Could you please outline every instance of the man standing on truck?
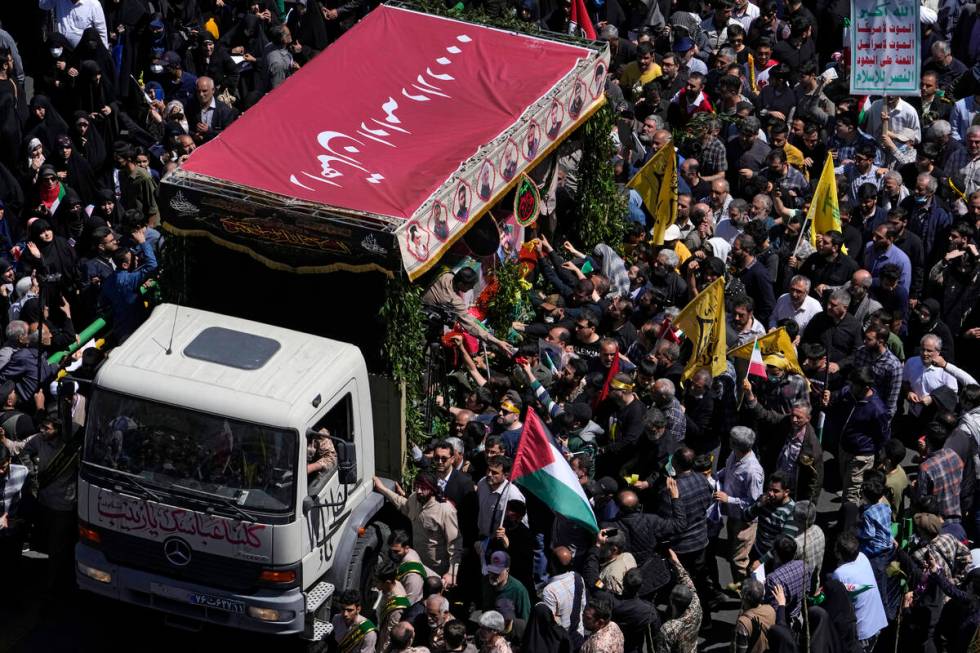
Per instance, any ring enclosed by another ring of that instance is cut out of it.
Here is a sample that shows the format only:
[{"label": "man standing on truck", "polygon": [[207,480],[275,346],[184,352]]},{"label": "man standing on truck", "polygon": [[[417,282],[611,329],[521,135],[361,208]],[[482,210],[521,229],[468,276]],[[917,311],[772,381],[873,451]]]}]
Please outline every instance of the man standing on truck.
[{"label": "man standing on truck", "polygon": [[455,273],[448,271],[440,275],[422,296],[422,301],[424,305],[454,314],[464,329],[472,335],[496,345],[509,354],[516,350],[513,346],[499,339],[483,328],[469,312],[469,307],[461,296],[473,290],[478,280],[478,275],[474,270],[468,267],[464,267]]},{"label": "man standing on truck", "polygon": [[103,281],[101,291],[101,300],[110,307],[112,315],[112,334],[117,343],[121,343],[138,328],[147,315],[139,289],[157,269],[157,261],[152,247],[146,238],[146,226],[133,231],[132,236],[139,246],[139,260],[141,264],[137,267],[136,253],[123,248],[112,255],[117,268],[114,274]]},{"label": "man standing on truck", "polygon": [[361,596],[359,591],[355,589],[349,589],[341,593],[337,600],[340,609],[338,614],[333,618],[332,623],[334,628],[333,633],[338,646],[339,653],[375,653],[378,635],[376,626],[372,622],[361,615]]}]

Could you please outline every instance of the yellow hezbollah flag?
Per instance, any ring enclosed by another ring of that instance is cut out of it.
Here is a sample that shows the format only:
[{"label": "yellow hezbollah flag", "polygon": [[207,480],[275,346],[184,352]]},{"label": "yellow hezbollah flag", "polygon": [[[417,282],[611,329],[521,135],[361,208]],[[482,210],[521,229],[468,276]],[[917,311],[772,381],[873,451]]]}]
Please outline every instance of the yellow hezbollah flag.
[{"label": "yellow hezbollah flag", "polygon": [[636,190],[647,209],[654,219],[654,225],[652,231],[652,241],[654,245],[663,245],[665,229],[676,222],[678,194],[677,155],[669,142],[659,149],[635,175],[626,186]]},{"label": "yellow hezbollah flag", "polygon": [[[783,326],[761,337],[757,341],[765,364],[781,367],[787,371],[806,377],[799,364],[796,352],[791,340]],[[729,350],[727,355],[736,358],[750,360],[755,341],[751,341],[743,345]]]},{"label": "yellow hezbollah flag", "polygon": [[673,323],[677,328],[681,329],[695,346],[682,376],[682,381],[689,379],[699,369],[707,367],[714,377],[726,371],[726,330],[724,300],[725,277],[720,277],[709,285],[684,307]]},{"label": "yellow hezbollah flag", "polygon": [[[815,248],[817,235],[833,230],[842,231],[835,173],[832,157],[828,156],[816,187],[807,216],[811,226],[810,237],[811,243]],[[847,249],[842,249],[845,253]]]}]

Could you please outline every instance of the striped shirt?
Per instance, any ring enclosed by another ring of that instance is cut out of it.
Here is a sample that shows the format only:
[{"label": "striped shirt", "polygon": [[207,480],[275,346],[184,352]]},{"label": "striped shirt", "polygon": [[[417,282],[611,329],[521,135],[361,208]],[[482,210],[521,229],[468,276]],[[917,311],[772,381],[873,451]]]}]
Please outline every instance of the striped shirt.
[{"label": "striped shirt", "polygon": [[782,504],[774,506],[769,503],[764,495],[744,512],[747,519],[758,518],[758,528],[753,550],[757,559],[764,563],[768,560],[772,553],[771,549],[778,535],[784,533],[792,537],[798,534],[799,530],[793,519],[795,503],[791,498]]}]

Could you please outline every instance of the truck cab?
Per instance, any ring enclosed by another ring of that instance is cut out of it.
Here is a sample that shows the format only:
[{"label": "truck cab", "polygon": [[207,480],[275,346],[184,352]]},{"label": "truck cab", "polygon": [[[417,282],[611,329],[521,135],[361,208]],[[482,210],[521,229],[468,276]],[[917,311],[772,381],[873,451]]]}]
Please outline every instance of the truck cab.
[{"label": "truck cab", "polygon": [[[110,352],[97,374],[87,409],[85,440],[80,461],[78,499],[80,538],[76,553],[78,582],[84,590],[168,613],[172,618],[219,624],[259,632],[296,635],[319,643],[330,633],[329,612],[333,590],[365,589],[387,529],[374,520],[384,501],[371,490],[375,464],[371,402],[367,371],[361,352],[352,345],[269,325],[165,303],[123,344]],[[307,475],[308,447],[318,435],[327,434],[337,455],[337,465]]]}]

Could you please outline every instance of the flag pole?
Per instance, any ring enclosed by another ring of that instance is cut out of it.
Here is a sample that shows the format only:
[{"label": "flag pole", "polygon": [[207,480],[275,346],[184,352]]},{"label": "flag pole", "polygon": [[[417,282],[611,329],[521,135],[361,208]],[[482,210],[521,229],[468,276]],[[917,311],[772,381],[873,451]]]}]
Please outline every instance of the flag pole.
[{"label": "flag pole", "polygon": [[812,227],[811,220],[807,215],[801,228],[800,234],[798,238],[792,254],[795,257],[798,251],[808,226]]}]

